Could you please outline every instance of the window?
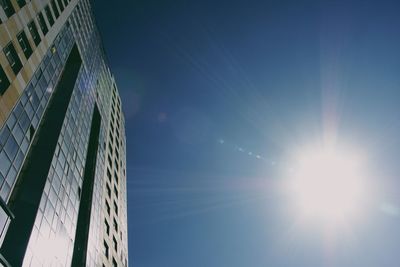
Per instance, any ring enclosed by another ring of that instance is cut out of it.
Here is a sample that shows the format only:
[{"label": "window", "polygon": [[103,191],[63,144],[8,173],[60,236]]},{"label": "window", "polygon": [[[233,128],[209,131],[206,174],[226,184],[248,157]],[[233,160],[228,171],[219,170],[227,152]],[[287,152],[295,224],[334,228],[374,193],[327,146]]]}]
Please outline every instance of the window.
[{"label": "window", "polygon": [[64,8],[64,4],[63,4],[62,0],[57,0],[58,4],[59,7],[61,12],[63,12]]},{"label": "window", "polygon": [[18,151],[19,147],[13,136],[10,136],[5,146],[4,145],[4,149],[11,161],[13,161]]},{"label": "window", "polygon": [[113,226],[116,232],[118,232],[118,224],[115,218],[113,218]]},{"label": "window", "polygon": [[103,252],[107,259],[109,256],[109,249],[108,245],[104,239],[103,243],[103,247],[104,251]]},{"label": "window", "polygon": [[29,135],[30,139],[28,140],[33,140],[33,138],[35,133],[35,129],[33,125],[30,125],[29,131]]},{"label": "window", "polygon": [[114,108],[115,107],[113,107],[111,115],[111,122],[112,124],[115,120],[114,113],[115,113]]},{"label": "window", "polygon": [[0,154],[0,175],[6,176],[7,173],[11,166],[11,162],[7,155],[6,155],[5,151],[1,151]]},{"label": "window", "polygon": [[50,27],[53,26],[54,22],[54,19],[49,6],[47,4],[45,8],[45,13],[47,17]]},{"label": "window", "polygon": [[[0,131],[0,146],[4,146],[11,132],[10,131],[8,127],[3,127],[2,131]],[[9,118],[13,118],[13,117],[11,114]]]},{"label": "window", "polygon": [[107,194],[111,199],[111,190],[109,185],[107,184],[106,186]]},{"label": "window", "polygon": [[43,14],[40,11],[37,16],[37,17],[39,24],[40,27],[43,34],[46,35],[48,32],[48,28],[45,21]]},{"label": "window", "polygon": [[17,39],[21,48],[22,49],[24,54],[28,60],[32,53],[32,49],[26,35],[24,31],[22,31],[17,35]]},{"label": "window", "polygon": [[110,206],[107,201],[108,200],[105,201],[107,214],[110,215]]},{"label": "window", "polygon": [[40,44],[41,40],[39,33],[37,29],[37,27],[33,19],[32,21],[28,23],[28,28],[31,35],[36,46],[38,46]]},{"label": "window", "polygon": [[11,41],[4,49],[4,52],[9,63],[14,73],[14,74],[18,74],[18,73],[22,67],[22,64],[14,47]]},{"label": "window", "polygon": [[7,16],[7,17],[11,17],[15,12],[15,10],[13,6],[12,5],[10,0],[0,0],[0,4],[3,8],[4,11]]},{"label": "window", "polygon": [[68,4],[68,1],[67,0],[63,0],[65,8]]},{"label": "window", "polygon": [[117,264],[117,263],[114,257],[113,258],[112,262],[113,266],[114,267],[118,267]]},{"label": "window", "polygon": [[10,84],[10,83],[6,75],[6,74],[0,64],[0,95],[3,95],[4,93],[8,88]]},{"label": "window", "polygon": [[107,166],[107,173],[108,181],[112,182],[111,181],[111,173],[109,169],[108,168]]},{"label": "window", "polygon": [[114,201],[113,205],[114,203],[114,210],[115,214],[119,215],[118,214],[118,206],[116,202]]},{"label": "window", "polygon": [[112,167],[112,161],[110,155],[108,155],[108,162],[110,167]]},{"label": "window", "polygon": [[118,197],[118,191],[116,186],[114,184],[114,192],[117,199]]},{"label": "window", "polygon": [[59,12],[57,6],[55,2],[55,0],[52,0],[51,3],[52,8],[55,15],[56,20],[59,16]]},{"label": "window", "polygon": [[115,237],[113,237],[113,243],[115,251],[119,250],[118,249],[118,246],[117,241]]},{"label": "window", "polygon": [[[6,228],[10,220],[10,218],[9,214],[3,207],[3,205],[1,205],[0,208],[0,234],[1,236],[5,235],[5,232],[3,232]],[[2,180],[1,182],[3,182]]]},{"label": "window", "polygon": [[114,162],[117,170],[119,170],[119,165],[117,159],[115,159]]},{"label": "window", "polygon": [[21,8],[26,5],[26,1],[24,0],[17,0],[18,6]]},{"label": "window", "polygon": [[106,234],[109,235],[110,229],[110,227],[106,219],[104,221]]},{"label": "window", "polygon": [[116,183],[120,182],[119,181],[118,173],[115,171],[114,172],[114,178]]}]

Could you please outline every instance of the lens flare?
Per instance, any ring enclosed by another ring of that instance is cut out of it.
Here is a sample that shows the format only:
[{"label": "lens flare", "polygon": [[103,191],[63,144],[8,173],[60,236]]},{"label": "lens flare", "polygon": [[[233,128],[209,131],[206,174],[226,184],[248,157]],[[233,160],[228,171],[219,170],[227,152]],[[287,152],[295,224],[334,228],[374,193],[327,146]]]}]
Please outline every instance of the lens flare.
[{"label": "lens flare", "polygon": [[320,148],[311,150],[303,150],[296,158],[296,166],[293,170],[289,185],[290,194],[293,198],[296,208],[303,218],[315,220],[334,225],[347,222],[353,219],[360,212],[365,195],[365,176],[362,170],[362,162],[360,156],[348,151],[340,151],[333,149]]}]

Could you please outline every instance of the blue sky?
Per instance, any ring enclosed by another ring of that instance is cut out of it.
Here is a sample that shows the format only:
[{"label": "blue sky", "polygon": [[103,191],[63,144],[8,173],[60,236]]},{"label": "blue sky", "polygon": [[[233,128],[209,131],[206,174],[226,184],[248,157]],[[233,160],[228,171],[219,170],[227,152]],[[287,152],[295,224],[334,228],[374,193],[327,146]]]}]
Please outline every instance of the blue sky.
[{"label": "blue sky", "polygon": [[[393,1],[156,1],[112,1],[95,1],[95,13],[108,57],[120,89],[126,118],[128,165],[128,207],[130,264],[137,267],[179,267],[316,266],[399,266],[400,232],[399,228],[400,186],[399,182],[400,132],[400,5]],[[361,148],[367,159],[368,172],[376,190],[368,205],[368,215],[354,225],[329,237],[318,227],[297,228],[285,197],[278,189],[290,164],[287,156],[299,146],[321,139],[327,128],[336,134],[338,142]]]}]

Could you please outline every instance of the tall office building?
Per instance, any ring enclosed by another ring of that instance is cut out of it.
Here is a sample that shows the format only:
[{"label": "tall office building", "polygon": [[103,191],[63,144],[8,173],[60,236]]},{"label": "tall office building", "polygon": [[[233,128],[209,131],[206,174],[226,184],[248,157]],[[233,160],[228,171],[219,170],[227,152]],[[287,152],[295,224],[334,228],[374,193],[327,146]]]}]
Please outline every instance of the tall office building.
[{"label": "tall office building", "polygon": [[115,82],[108,66],[89,0],[0,0],[0,183],[0,266],[127,266],[126,160],[124,119],[121,108],[121,102]]}]

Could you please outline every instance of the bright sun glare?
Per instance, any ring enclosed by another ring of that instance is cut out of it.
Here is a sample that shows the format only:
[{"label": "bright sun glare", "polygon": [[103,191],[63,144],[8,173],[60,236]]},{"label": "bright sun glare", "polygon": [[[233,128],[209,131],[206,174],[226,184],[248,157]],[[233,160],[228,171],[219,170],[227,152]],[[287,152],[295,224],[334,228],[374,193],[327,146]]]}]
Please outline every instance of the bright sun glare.
[{"label": "bright sun glare", "polygon": [[301,152],[297,159],[297,165],[293,170],[293,176],[290,181],[290,191],[298,211],[303,218],[321,221],[330,225],[334,225],[347,222],[355,217],[360,211],[365,193],[365,177],[362,170],[361,159],[356,155],[348,151],[339,151],[335,149],[320,148]]}]

